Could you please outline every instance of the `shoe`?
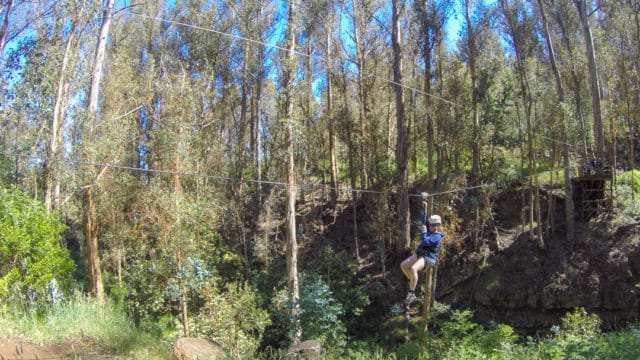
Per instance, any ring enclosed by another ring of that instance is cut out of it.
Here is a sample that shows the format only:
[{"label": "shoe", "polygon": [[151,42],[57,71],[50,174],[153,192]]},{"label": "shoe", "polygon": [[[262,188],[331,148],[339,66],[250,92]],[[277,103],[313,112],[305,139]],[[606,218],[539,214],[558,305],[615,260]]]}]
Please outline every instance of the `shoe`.
[{"label": "shoe", "polygon": [[405,299],[404,302],[406,305],[410,305],[412,303],[416,300],[416,295],[413,293],[409,293]]}]

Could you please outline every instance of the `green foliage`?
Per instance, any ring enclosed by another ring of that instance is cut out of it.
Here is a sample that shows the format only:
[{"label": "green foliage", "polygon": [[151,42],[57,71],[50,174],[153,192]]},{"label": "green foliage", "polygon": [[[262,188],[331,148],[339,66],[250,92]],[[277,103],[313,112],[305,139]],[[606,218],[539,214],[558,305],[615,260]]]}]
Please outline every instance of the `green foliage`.
[{"label": "green foliage", "polygon": [[185,265],[179,267],[174,276],[175,277],[170,278],[164,291],[165,298],[182,303],[189,300],[190,298],[198,296],[203,287],[207,284],[207,280],[213,276],[213,272],[209,270],[204,262],[200,259],[196,259],[188,257]]},{"label": "green foliage", "polygon": [[270,312],[273,326],[268,331],[268,346],[287,348],[290,344],[290,340],[297,329],[295,325],[299,324],[304,339],[316,339],[333,348],[342,348],[346,342],[346,327],[341,319],[344,315],[343,305],[335,298],[333,293],[323,278],[317,275],[305,276],[300,277],[302,282],[298,303],[300,314],[299,323],[292,317],[292,304],[286,287],[282,284],[279,291],[275,293],[271,301]]},{"label": "green foliage", "polygon": [[615,217],[612,222],[615,224],[619,223],[623,223],[640,216],[640,170],[631,170],[617,175],[617,183],[614,194],[615,202],[620,210],[620,216]]},{"label": "green foliage", "polygon": [[349,327],[354,323],[360,321],[359,316],[365,307],[371,303],[370,297],[376,295],[372,286],[365,290],[365,284],[368,279],[358,275],[358,271],[357,264],[353,262],[350,255],[344,251],[337,252],[330,246],[325,246],[317,255],[317,261],[314,267],[314,272],[326,282],[337,302],[342,305],[345,322]]},{"label": "green foliage", "polygon": [[535,349],[533,352],[540,358],[567,358],[578,359],[605,358],[606,348],[605,343],[600,341],[600,328],[601,321],[597,315],[593,314],[588,314],[584,308],[578,308],[574,312],[566,314],[561,320],[562,326],[554,326],[551,330],[553,337],[545,339],[538,344],[528,347]]},{"label": "green foliage", "polygon": [[631,328],[629,330],[607,334],[599,341],[604,342],[603,346],[607,348],[607,358],[614,359],[640,359],[640,330],[636,328]]},{"label": "green foliage", "polygon": [[144,253],[135,246],[131,246],[130,250],[131,254],[124,270],[123,282],[127,287],[118,291],[127,295],[125,301],[127,310],[131,315],[136,325],[147,331],[155,333],[166,331],[169,324],[157,321],[167,314],[167,309],[162,285],[166,280],[166,276],[164,275],[154,259],[147,259],[139,255]]},{"label": "green foliage", "polygon": [[594,336],[600,334],[601,319],[596,314],[588,314],[586,310],[580,307],[571,313],[568,313],[562,318],[561,323],[560,335],[567,337]]},{"label": "green foliage", "polygon": [[354,341],[349,343],[348,348],[339,350],[341,351],[333,351],[330,347],[326,355],[326,359],[332,359],[375,360],[386,360],[392,358],[387,354],[385,354],[384,350],[372,341]]},{"label": "green foliage", "polygon": [[636,169],[617,174],[617,181],[618,185],[624,184],[630,188],[636,194],[640,193],[640,170]]},{"label": "green foliage", "polygon": [[[635,328],[608,334],[602,334],[599,328],[601,322],[597,315],[591,314],[580,308],[571,313],[567,313],[562,320],[562,325],[552,327],[550,336],[539,340],[528,337],[525,343],[520,342],[510,326],[501,324],[484,327],[472,321],[472,312],[468,310],[455,310],[451,312],[440,306],[435,307],[436,316],[434,329],[424,333],[418,332],[411,334],[418,339],[397,346],[394,352],[386,357],[398,359],[450,359],[455,360],[476,359],[640,359],[640,331]],[[359,359],[377,358],[364,356]]]},{"label": "green foliage", "polygon": [[42,204],[31,199],[17,189],[1,189],[0,194],[0,302],[18,302],[30,307],[45,304],[60,298],[60,289],[67,290],[71,287],[71,276],[73,269],[73,263],[70,258],[68,251],[60,246],[60,238],[65,226],[52,215],[48,214]]},{"label": "green foliage", "polygon": [[12,167],[10,159],[4,155],[0,155],[0,186],[8,186],[12,181],[15,176],[12,172]]},{"label": "green foliage", "polygon": [[[112,298],[118,297],[123,298],[126,305],[137,325],[150,332],[170,334],[175,331],[175,322],[179,320],[181,303],[187,301],[189,314],[197,314],[205,303],[204,291],[214,283],[233,281],[237,277],[236,273],[241,265],[237,261],[237,255],[231,253],[229,249],[221,244],[219,235],[212,231],[200,237],[198,242],[184,241],[180,247],[175,244],[161,246],[135,238],[130,238],[127,256],[128,260],[123,269],[122,287],[119,283],[112,283],[109,288]],[[176,258],[176,251],[188,251],[186,258],[179,268]],[[219,272],[222,268],[233,280],[224,279]]]},{"label": "green foliage", "polygon": [[225,350],[236,358],[248,358],[253,357],[261,341],[265,329],[270,323],[268,312],[260,308],[261,299],[258,293],[247,284],[241,285],[228,284],[227,291],[221,292],[210,286],[202,289],[207,301],[195,321],[196,332],[214,340],[221,344]]},{"label": "green foliage", "polygon": [[343,346],[346,341],[346,329],[340,318],[344,313],[342,305],[336,301],[330,288],[321,277],[315,277],[307,282],[301,291],[299,303],[300,309],[300,323],[302,327],[302,332],[304,337],[310,339],[316,339],[333,346]]},{"label": "green foliage", "polygon": [[77,340],[81,339],[90,341],[112,354],[133,356],[133,358],[159,358],[169,353],[167,346],[162,342],[137,329],[132,323],[124,310],[114,302],[108,301],[101,303],[98,299],[77,295],[57,305],[49,307],[43,314],[36,314],[22,311],[18,308],[13,308],[0,316],[0,326],[3,330],[3,334],[10,337],[19,336],[36,343],[40,343],[50,341]]},{"label": "green foliage", "polygon": [[[442,325],[439,338],[435,343],[448,358],[473,358],[480,358],[482,353],[485,357],[491,357],[495,355],[502,349],[510,346],[516,341],[517,337],[511,327],[501,324],[492,324],[486,329],[472,321],[473,313],[469,310],[454,310],[451,314],[450,319]],[[462,356],[466,354],[469,356]]]}]

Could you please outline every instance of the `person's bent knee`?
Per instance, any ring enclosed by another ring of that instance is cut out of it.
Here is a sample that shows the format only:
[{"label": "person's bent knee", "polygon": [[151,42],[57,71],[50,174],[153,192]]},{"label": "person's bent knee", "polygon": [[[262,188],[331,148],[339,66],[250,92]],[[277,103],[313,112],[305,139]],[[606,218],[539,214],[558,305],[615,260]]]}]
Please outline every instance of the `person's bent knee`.
[{"label": "person's bent knee", "polygon": [[413,263],[411,267],[412,271],[418,272],[424,269],[426,265],[425,262],[424,258],[419,258],[418,260]]}]

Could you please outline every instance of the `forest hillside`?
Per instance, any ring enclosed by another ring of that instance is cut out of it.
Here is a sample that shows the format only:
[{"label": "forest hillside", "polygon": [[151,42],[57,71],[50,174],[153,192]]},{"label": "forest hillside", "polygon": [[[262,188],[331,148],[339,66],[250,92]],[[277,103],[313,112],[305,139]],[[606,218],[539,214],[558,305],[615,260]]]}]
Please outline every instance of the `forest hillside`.
[{"label": "forest hillside", "polygon": [[[590,328],[615,329],[637,322],[637,241],[640,134],[640,5],[638,1],[476,0],[230,1],[0,0],[0,245],[0,311],[4,319],[48,319],[52,313],[79,303],[108,305],[136,331],[172,341],[183,336],[214,340],[236,359],[278,353],[309,338],[344,355],[352,348],[371,354],[370,343],[384,351],[429,333],[412,331],[449,319],[466,329],[467,317],[508,337],[544,334],[568,311],[578,307],[603,321]],[[420,292],[426,313],[404,313],[400,304],[408,289],[397,265],[418,246],[421,210],[442,216],[444,237],[432,286]]]},{"label": "forest hillside", "polygon": [[[640,281],[640,220],[637,214],[629,218],[619,204],[614,211],[576,224],[576,241],[567,241],[564,219],[564,193],[548,189],[543,190],[544,208],[553,211],[540,226],[544,228],[545,244],[543,249],[523,223],[522,197],[527,193],[517,186],[510,186],[496,192],[489,191],[485,193],[492,205],[486,212],[490,218],[477,235],[464,226],[464,202],[468,202],[473,195],[458,196],[460,203],[451,208],[447,207],[445,219],[459,225],[444,226],[452,231],[447,233],[438,266],[435,300],[460,309],[472,309],[476,320],[487,325],[491,323],[507,324],[522,336],[548,334],[554,325],[560,325],[562,317],[580,307],[601,318],[603,330],[612,331],[638,322],[638,285]],[[394,309],[405,297],[407,281],[399,270],[399,263],[405,256],[390,256],[380,261],[380,247],[385,235],[378,233],[372,209],[366,205],[372,203],[365,200],[356,213],[360,214],[357,220],[353,220],[353,210],[347,207],[333,224],[330,216],[312,216],[302,222],[316,224],[332,222],[324,227],[328,233],[317,238],[322,241],[305,244],[302,257],[305,266],[323,268],[325,259],[318,256],[326,246],[353,254],[357,245],[361,257],[356,275],[349,287],[367,278],[365,288],[381,290],[372,299],[369,316],[359,320],[377,323],[383,318],[389,326],[396,326]],[[364,239],[358,244],[352,238],[355,223],[360,228]],[[415,223],[414,245],[418,242],[419,222]],[[419,281],[424,282],[424,271]]]}]

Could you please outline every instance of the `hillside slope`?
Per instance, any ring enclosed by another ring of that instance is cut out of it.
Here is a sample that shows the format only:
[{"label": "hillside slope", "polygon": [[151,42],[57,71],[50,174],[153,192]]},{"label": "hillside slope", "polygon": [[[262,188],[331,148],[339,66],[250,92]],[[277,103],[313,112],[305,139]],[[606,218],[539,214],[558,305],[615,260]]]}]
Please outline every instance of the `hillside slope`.
[{"label": "hillside slope", "polygon": [[640,223],[637,218],[634,222],[615,226],[607,218],[593,219],[587,223],[576,223],[576,237],[573,243],[566,241],[566,227],[562,224],[564,205],[562,201],[556,204],[555,224],[553,231],[547,223],[542,225],[545,232],[544,249],[540,249],[537,240],[530,237],[530,233],[518,223],[519,211],[514,211],[521,202],[515,194],[502,194],[494,204],[494,228],[485,239],[475,242],[466,239],[461,251],[448,251],[439,271],[437,300],[458,307],[468,307],[473,308],[479,321],[503,323],[510,325],[523,335],[548,331],[554,325],[559,325],[561,317],[579,307],[600,316],[605,330],[617,329],[638,321],[638,293],[640,289]]},{"label": "hillside slope", "polygon": [[[531,239],[528,229],[522,225],[521,213],[522,203],[521,191],[511,189],[495,196],[491,213],[492,219],[477,240],[472,240],[468,226],[461,217],[456,220],[456,227],[460,234],[448,231],[443,248],[443,255],[439,262],[436,293],[437,301],[458,308],[471,308],[481,324],[491,322],[508,324],[522,335],[545,333],[567,313],[581,307],[602,317],[604,330],[617,329],[638,321],[640,282],[640,220],[614,227],[607,219],[595,219],[588,223],[576,223],[576,239],[573,244],[566,241],[566,229],[563,224],[564,204],[561,196],[556,198],[554,217],[554,227],[543,223],[545,248],[540,250],[537,239]],[[399,263],[407,254],[380,254],[381,245],[393,237],[393,229],[380,228],[380,212],[375,213],[376,205],[372,199],[362,199],[355,211],[351,205],[343,203],[334,221],[328,216],[315,218],[324,222],[323,244],[306,244],[305,252],[317,253],[317,247],[329,244],[354,256],[356,248],[360,258],[357,280],[367,278],[365,287],[377,291],[371,294],[372,302],[362,315],[363,327],[367,326],[366,322],[392,318],[392,306],[401,302],[406,292],[406,282],[399,269]],[[307,266],[315,266],[312,254],[303,263]],[[457,215],[447,213],[448,220]],[[357,238],[353,227],[358,226]],[[412,213],[420,212],[417,207]],[[416,243],[417,233],[413,237]]]}]

